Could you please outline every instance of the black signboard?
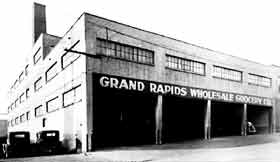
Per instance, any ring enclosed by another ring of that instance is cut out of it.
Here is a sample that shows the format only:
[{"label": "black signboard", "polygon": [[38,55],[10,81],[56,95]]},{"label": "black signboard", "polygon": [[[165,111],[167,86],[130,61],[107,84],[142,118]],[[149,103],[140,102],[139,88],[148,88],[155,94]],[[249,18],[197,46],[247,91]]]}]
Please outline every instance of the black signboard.
[{"label": "black signboard", "polygon": [[257,105],[272,106],[272,99],[270,98],[256,96],[226,92],[207,89],[190,87],[170,84],[143,80],[136,79],[116,76],[104,74],[93,73],[93,77],[94,83],[101,87],[115,89],[131,91],[136,91],[145,93],[149,93],[167,95],[173,95],[190,98],[207,99],[228,102],[245,103]]}]

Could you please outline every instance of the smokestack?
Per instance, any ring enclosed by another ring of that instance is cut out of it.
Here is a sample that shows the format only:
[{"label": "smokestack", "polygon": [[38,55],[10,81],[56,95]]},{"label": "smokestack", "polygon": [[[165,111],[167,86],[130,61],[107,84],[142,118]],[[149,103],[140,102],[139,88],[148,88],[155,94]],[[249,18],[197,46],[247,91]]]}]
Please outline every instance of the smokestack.
[{"label": "smokestack", "polygon": [[40,35],[42,33],[46,33],[46,14],[45,5],[39,4],[34,2],[33,5],[33,18],[32,27],[33,29],[32,34],[33,34],[32,38],[33,44],[34,44]]}]

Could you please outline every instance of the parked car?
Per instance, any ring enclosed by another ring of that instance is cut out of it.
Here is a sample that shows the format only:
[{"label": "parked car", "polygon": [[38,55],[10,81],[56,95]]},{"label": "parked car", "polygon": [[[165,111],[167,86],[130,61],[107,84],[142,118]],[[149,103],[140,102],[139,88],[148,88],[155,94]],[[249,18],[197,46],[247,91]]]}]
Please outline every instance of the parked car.
[{"label": "parked car", "polygon": [[248,121],[247,124],[247,132],[249,135],[254,134],[257,132],[255,127],[252,122]]},{"label": "parked car", "polygon": [[3,145],[3,151],[5,155],[5,157],[11,157],[26,156],[30,155],[31,151],[30,137],[30,133],[25,131],[18,131],[16,132],[10,132],[8,136],[8,143]]},{"label": "parked car", "polygon": [[47,153],[55,154],[59,153],[59,152],[61,148],[61,142],[59,140],[59,131],[55,130],[45,130],[37,133],[37,138],[36,143],[38,151],[41,154],[49,154]]}]

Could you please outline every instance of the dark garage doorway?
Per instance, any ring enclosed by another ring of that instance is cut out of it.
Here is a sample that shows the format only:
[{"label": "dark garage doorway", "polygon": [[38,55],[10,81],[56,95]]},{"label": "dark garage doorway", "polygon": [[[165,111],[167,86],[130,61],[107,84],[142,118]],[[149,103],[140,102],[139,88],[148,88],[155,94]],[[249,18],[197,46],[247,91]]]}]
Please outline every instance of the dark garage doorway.
[{"label": "dark garage doorway", "polygon": [[230,136],[234,136],[241,135],[242,126],[243,108],[243,104],[228,103],[224,102],[220,102],[212,101],[211,108],[211,136],[214,137]]},{"label": "dark garage doorway", "polygon": [[256,133],[253,134],[265,134],[270,132],[271,119],[271,115],[272,109],[271,107],[260,106],[254,105],[247,105],[247,121],[252,123],[256,129]]},{"label": "dark garage doorway", "polygon": [[157,96],[131,91],[119,90],[103,88],[96,88],[94,97],[93,124],[94,131],[93,142],[92,142],[95,148],[109,147],[120,146],[127,146],[147,144],[153,144],[155,141],[155,111]]},{"label": "dark garage doorway", "polygon": [[206,106],[206,100],[187,99],[174,96],[164,96],[163,101],[163,143],[173,142],[177,142],[195,139],[204,139],[204,125]]}]

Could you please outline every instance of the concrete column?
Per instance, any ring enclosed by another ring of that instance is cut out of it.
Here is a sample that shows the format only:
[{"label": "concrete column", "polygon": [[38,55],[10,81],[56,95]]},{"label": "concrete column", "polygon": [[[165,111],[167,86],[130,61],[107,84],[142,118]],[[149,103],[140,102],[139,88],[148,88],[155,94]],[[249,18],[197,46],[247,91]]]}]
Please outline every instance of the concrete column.
[{"label": "concrete column", "polygon": [[275,107],[273,106],[269,112],[269,133],[274,133],[275,123],[274,125],[275,121],[274,123],[275,119]]},{"label": "concrete column", "polygon": [[247,104],[244,104],[243,107],[242,121],[241,130],[241,135],[243,136],[247,136]]},{"label": "concrete column", "polygon": [[211,100],[207,100],[205,115],[205,119],[204,130],[204,139],[208,140],[211,139]]},{"label": "concrete column", "polygon": [[157,103],[155,111],[156,128],[155,133],[156,137],[156,141],[155,143],[159,145],[160,144],[162,144],[162,102],[163,98],[162,100],[162,95],[158,95],[157,99]]}]

